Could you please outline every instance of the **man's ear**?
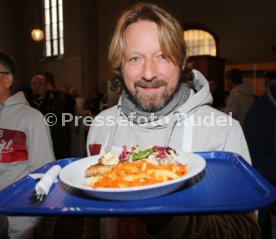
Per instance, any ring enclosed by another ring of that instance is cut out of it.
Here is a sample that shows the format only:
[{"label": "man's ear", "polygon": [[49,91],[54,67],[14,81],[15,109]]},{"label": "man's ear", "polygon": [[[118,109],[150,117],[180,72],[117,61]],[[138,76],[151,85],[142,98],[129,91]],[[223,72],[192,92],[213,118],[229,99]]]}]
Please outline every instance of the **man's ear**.
[{"label": "man's ear", "polygon": [[4,80],[4,84],[6,88],[11,88],[11,86],[13,82],[13,75],[9,73],[10,74],[5,75]]}]

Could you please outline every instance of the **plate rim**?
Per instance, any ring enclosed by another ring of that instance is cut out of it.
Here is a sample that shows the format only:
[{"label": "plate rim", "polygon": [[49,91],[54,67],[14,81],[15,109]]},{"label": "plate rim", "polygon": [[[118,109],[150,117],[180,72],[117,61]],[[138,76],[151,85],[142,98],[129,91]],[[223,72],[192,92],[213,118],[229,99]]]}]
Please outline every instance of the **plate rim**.
[{"label": "plate rim", "polygon": [[188,171],[188,173],[176,179],[171,180],[154,184],[147,185],[134,187],[116,188],[96,188],[96,189],[84,184],[78,184],[74,182],[70,182],[65,178],[64,177],[65,172],[76,165],[81,163],[81,162],[89,159],[94,160],[96,161],[89,164],[92,165],[92,163],[97,163],[97,161],[96,160],[100,158],[103,154],[99,154],[92,156],[85,157],[71,163],[62,168],[62,169],[59,174],[59,177],[62,182],[71,187],[81,190],[89,191],[91,193],[93,192],[98,193],[102,192],[103,193],[117,193],[136,192],[153,189],[160,188],[183,182],[183,184],[188,180],[199,174],[205,169],[206,165],[206,160],[202,157],[200,155],[190,152],[180,151],[176,151],[180,154],[189,155],[189,157],[197,158],[196,159],[200,166],[196,171],[192,171],[190,175]]}]

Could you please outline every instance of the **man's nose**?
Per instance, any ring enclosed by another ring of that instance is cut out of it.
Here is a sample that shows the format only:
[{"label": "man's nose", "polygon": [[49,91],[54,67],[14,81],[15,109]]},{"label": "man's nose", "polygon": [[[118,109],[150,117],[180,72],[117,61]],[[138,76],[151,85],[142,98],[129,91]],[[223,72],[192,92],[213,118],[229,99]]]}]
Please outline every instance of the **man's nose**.
[{"label": "man's nose", "polygon": [[157,67],[155,61],[151,59],[146,59],[148,60],[145,60],[143,68],[143,72],[142,76],[144,80],[150,81],[154,79],[157,75]]}]

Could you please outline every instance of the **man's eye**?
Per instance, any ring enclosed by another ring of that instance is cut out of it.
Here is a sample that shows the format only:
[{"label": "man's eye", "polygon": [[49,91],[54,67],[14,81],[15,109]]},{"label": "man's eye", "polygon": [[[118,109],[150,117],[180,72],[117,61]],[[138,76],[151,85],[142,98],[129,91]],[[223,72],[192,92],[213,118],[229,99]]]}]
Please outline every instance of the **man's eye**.
[{"label": "man's eye", "polygon": [[167,61],[167,57],[163,54],[160,54],[159,57],[160,60]]},{"label": "man's eye", "polygon": [[129,59],[129,61],[134,63],[139,61],[139,57],[133,57]]}]

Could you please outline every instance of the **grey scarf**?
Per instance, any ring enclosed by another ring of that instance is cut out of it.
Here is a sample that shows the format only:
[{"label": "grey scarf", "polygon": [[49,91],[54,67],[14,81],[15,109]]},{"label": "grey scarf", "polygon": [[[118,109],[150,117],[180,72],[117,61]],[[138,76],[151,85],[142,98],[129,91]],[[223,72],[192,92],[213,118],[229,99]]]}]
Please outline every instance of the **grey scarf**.
[{"label": "grey scarf", "polygon": [[154,112],[155,113],[150,112],[146,112],[139,109],[136,105],[130,98],[127,92],[123,91],[121,101],[122,112],[132,121],[135,123],[148,123],[154,120],[157,120],[167,115],[185,103],[188,98],[189,98],[190,94],[190,89],[188,85],[184,83],[181,83],[178,89],[171,100],[170,100],[168,104],[158,111]]}]

